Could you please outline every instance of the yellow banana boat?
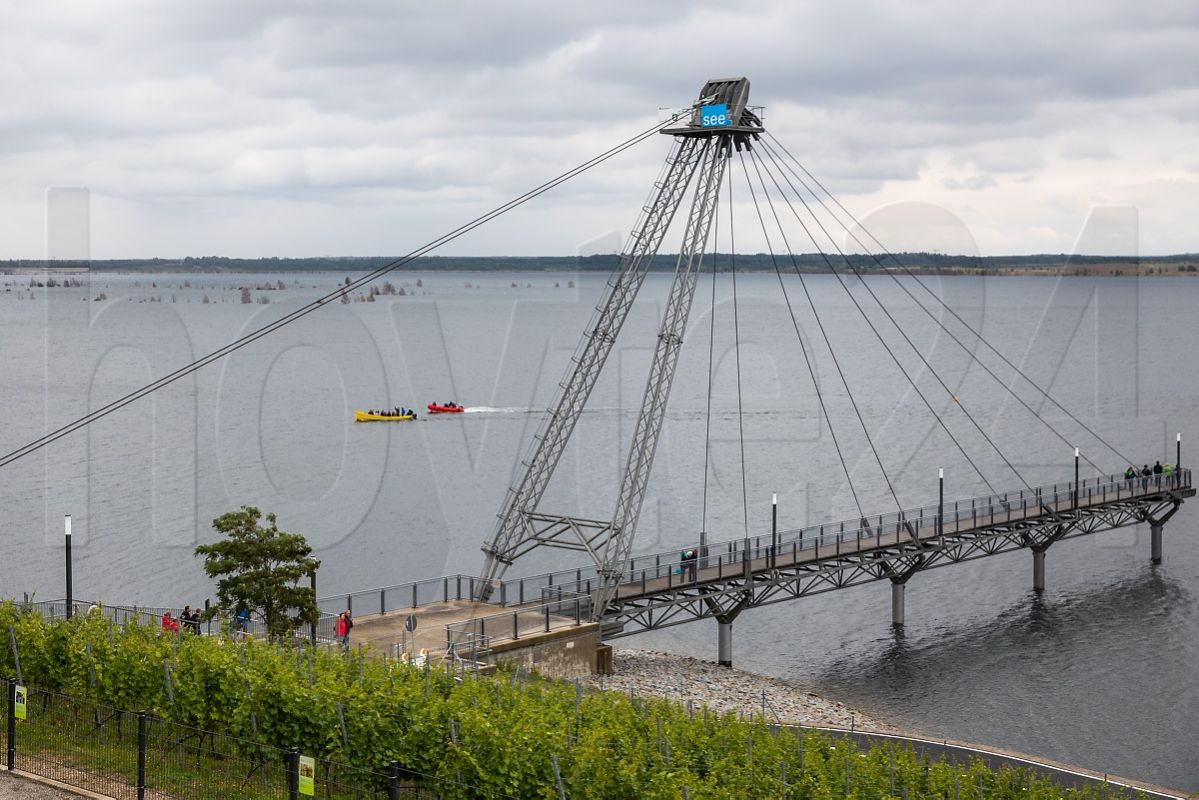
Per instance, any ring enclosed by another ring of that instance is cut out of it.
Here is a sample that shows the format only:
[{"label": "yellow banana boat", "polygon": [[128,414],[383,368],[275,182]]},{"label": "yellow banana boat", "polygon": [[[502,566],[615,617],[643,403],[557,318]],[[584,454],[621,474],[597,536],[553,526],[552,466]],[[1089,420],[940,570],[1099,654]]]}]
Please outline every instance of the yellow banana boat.
[{"label": "yellow banana boat", "polygon": [[416,418],[414,414],[402,415],[387,415],[377,414],[355,409],[355,422],[382,421],[410,421]]}]

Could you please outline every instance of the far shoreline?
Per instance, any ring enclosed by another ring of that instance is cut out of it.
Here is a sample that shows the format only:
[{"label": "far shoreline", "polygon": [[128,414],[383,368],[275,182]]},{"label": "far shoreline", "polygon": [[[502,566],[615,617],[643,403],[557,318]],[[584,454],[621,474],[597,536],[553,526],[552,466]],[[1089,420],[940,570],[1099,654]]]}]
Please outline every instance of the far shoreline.
[{"label": "far shoreline", "polygon": [[[728,272],[734,267],[738,273],[773,272],[777,269],[808,274],[855,271],[872,275],[1053,276],[1111,276],[1116,277],[1199,276],[1199,254],[1097,256],[1077,254],[1049,254],[982,256],[949,255],[932,252],[904,252],[875,254],[806,253],[773,256],[767,253],[707,253],[704,259],[708,268],[715,262],[717,271]],[[411,272],[477,272],[586,273],[609,274],[620,267],[620,254],[609,253],[596,255],[532,256],[425,256],[407,261],[403,257],[375,256],[260,257],[248,258],[216,256],[165,258],[84,259],[74,260],[0,259],[0,274],[25,275],[52,272],[72,273],[217,274],[291,273],[316,272],[366,273],[390,267]],[[659,252],[648,269],[652,272],[673,273],[677,254]]]}]

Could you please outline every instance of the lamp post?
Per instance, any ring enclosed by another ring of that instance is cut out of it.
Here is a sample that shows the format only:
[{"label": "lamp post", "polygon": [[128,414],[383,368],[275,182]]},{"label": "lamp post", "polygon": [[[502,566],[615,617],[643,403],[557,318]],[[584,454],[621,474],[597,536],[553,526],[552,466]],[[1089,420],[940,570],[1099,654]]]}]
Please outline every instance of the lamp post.
[{"label": "lamp post", "polygon": [[66,514],[64,520],[65,554],[66,616],[69,620],[73,615],[73,591],[72,568],[72,515]]},{"label": "lamp post", "polygon": [[772,569],[777,567],[778,534],[777,523],[777,493],[772,493],[772,525],[771,554],[770,565]]},{"label": "lamp post", "polygon": [[[313,600],[315,606],[317,595],[317,578],[316,571],[314,568],[310,575],[310,583]],[[313,620],[310,625],[310,641],[315,646],[317,639],[317,621]]]},{"label": "lamp post", "polygon": [[1079,463],[1080,455],[1080,451],[1078,447],[1076,447],[1074,452],[1075,464],[1075,475],[1073,491],[1073,506],[1076,510],[1078,507],[1079,489],[1079,471],[1080,467]]},{"label": "lamp post", "polygon": [[937,533],[939,542],[943,547],[943,535],[944,531],[943,526],[944,500],[944,479],[943,468],[939,468],[938,472],[939,482],[939,494],[937,524]]}]

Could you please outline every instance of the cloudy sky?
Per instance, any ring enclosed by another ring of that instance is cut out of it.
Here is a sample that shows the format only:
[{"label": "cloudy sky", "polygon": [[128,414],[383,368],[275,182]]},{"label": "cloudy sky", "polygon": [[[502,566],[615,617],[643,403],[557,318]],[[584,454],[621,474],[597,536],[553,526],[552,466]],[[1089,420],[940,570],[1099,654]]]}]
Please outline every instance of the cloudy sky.
[{"label": "cloudy sky", "polygon": [[[1096,206],[1129,206],[1139,210],[1139,241],[1082,247],[1151,254],[1199,251],[1199,4],[1192,2],[933,3],[665,2],[259,2],[0,2],[0,258],[45,256],[46,188],[85,185],[91,192],[93,258],[201,255],[389,255],[402,253],[655,123],[661,107],[687,106],[707,77],[748,75],[770,130],[857,215],[885,222],[903,208],[935,223],[890,226],[894,249],[971,250],[987,254],[1073,251],[1087,217]],[[568,254],[601,247],[632,224],[669,144],[662,136],[444,250],[456,254]],[[748,215],[738,217],[738,249],[759,249]],[[945,219],[967,232],[943,236]]]}]

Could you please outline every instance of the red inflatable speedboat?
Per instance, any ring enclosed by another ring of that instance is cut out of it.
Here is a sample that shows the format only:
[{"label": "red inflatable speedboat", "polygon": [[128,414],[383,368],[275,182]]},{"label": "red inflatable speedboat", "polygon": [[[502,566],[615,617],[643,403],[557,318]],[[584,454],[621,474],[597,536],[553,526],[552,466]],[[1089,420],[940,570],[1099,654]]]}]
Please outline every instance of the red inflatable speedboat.
[{"label": "red inflatable speedboat", "polygon": [[445,413],[460,413],[464,411],[463,407],[455,404],[445,405],[441,405],[433,403],[429,403],[427,406],[428,412],[432,414]]}]

